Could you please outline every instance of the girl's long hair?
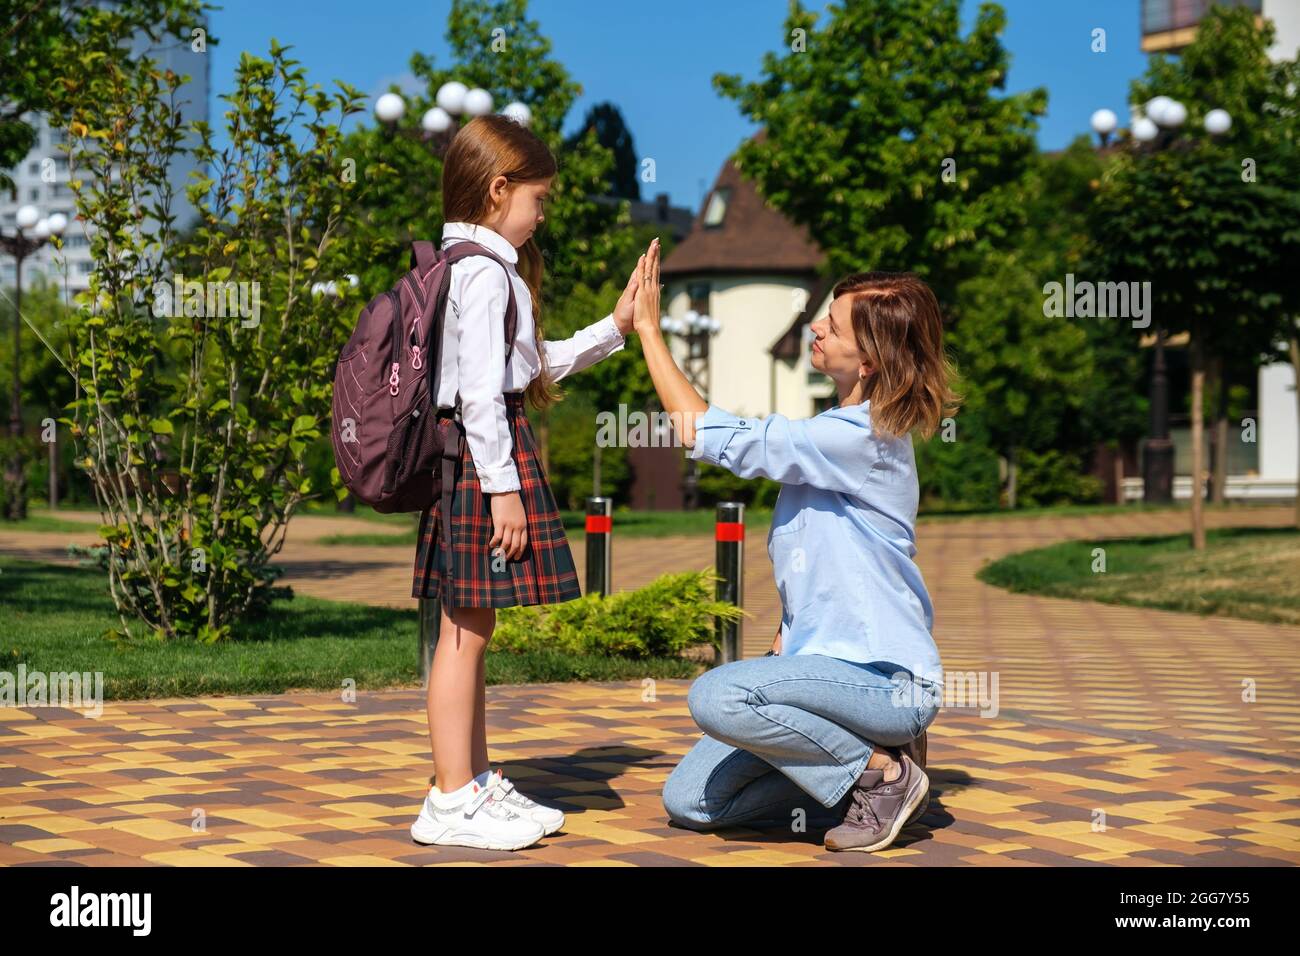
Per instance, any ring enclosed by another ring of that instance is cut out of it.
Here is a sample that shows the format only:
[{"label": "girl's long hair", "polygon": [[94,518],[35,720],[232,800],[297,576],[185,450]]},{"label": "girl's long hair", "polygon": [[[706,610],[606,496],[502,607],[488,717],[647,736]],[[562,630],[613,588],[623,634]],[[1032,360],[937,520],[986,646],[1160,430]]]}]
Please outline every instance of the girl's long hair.
[{"label": "girl's long hair", "polygon": [[957,372],[943,350],[941,310],[931,288],[914,273],[872,271],[849,275],[834,285],[832,298],[851,295],[851,320],[859,350],[873,370],[864,383],[864,398],[870,400],[872,425],[898,438],[917,428],[924,438],[931,437],[949,410],[955,410],[962,397],[950,388]]},{"label": "girl's long hair", "polygon": [[[533,182],[553,177],[557,171],[557,163],[549,148],[537,135],[513,120],[498,114],[476,116],[458,131],[444,158],[442,177],[442,202],[445,221],[479,223],[493,212],[489,195],[490,182],[503,174],[510,183]],[[534,343],[541,362],[541,371],[525,389],[526,396],[536,409],[546,409],[560,398],[546,361],[541,303],[544,263],[542,254],[534,237],[530,236],[518,252],[517,270],[529,288],[535,325]]]}]

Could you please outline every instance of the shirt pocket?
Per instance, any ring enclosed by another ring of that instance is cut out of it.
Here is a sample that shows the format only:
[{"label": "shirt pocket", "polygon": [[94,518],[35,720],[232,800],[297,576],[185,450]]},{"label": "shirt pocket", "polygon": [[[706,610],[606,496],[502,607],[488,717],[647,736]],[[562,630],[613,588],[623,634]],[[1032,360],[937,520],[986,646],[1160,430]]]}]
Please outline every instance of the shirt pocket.
[{"label": "shirt pocket", "polygon": [[768,541],[769,556],[773,564],[774,576],[782,605],[791,616],[795,613],[802,594],[808,589],[797,586],[801,579],[810,573],[812,556],[808,553],[805,531],[807,522],[806,512],[801,510],[788,521],[771,529]]}]

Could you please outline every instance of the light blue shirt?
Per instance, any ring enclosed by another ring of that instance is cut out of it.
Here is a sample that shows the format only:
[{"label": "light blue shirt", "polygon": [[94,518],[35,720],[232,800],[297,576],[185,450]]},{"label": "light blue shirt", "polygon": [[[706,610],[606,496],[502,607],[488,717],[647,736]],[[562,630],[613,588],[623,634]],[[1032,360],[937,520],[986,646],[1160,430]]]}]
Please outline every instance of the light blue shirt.
[{"label": "light blue shirt", "polygon": [[686,457],[715,463],[743,478],[766,477],[781,483],[767,542],[782,603],[782,655],[819,654],[862,663],[887,662],[941,686],[944,680],[939,652],[932,636],[933,608],[915,558],[915,527],[919,490],[911,437],[889,438],[874,433],[867,400],[858,405],[834,406],[809,419],[793,420],[777,413],[762,417],[741,418],[713,404],[695,420],[695,444]]}]

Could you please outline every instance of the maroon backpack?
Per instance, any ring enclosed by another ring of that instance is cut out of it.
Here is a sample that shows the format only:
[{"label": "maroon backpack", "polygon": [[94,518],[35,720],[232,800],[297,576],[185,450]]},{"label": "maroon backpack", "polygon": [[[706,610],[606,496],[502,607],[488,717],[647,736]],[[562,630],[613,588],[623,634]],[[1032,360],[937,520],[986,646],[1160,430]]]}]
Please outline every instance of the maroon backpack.
[{"label": "maroon backpack", "polygon": [[[340,353],[335,366],[331,435],[340,480],[356,499],[383,513],[429,510],[441,491],[440,541],[450,567],[450,514],[457,469],[465,442],[459,392],[454,407],[446,416],[436,406],[442,361],[443,327],[451,275],[451,264],[472,255],[485,255],[509,270],[499,257],[478,243],[461,239],[443,251],[427,240],[412,244],[411,268],[393,287],[370,301],[360,313],[354,332]],[[508,280],[509,296],[505,318],[506,364],[508,368],[518,321],[513,287]]]}]

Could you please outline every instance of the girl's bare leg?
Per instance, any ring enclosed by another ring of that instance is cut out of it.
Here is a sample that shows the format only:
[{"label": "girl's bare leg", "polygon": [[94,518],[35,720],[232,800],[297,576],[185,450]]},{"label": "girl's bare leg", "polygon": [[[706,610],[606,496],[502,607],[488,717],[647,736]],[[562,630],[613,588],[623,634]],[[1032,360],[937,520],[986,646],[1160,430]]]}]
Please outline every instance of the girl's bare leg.
[{"label": "girl's bare leg", "polygon": [[489,769],[489,762],[487,742],[486,723],[485,656],[479,655],[476,681],[477,695],[471,757],[471,768],[475,777]]},{"label": "girl's bare leg", "polygon": [[[481,746],[477,743],[479,714],[484,708],[483,673],[483,655],[495,625],[495,608],[456,608],[452,619],[443,608],[439,639],[433,658],[426,701],[436,786],[444,793],[459,789],[486,767],[486,744],[485,733]],[[476,752],[481,749],[482,759],[476,758]]]}]

